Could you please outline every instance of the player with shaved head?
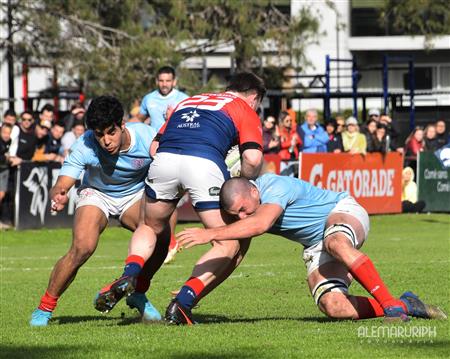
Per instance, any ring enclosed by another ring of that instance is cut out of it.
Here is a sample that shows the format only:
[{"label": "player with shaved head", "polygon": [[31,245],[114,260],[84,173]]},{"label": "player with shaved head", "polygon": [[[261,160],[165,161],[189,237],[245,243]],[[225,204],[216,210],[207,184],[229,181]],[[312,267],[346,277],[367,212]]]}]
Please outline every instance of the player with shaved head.
[{"label": "player with shaved head", "polygon": [[[290,177],[267,174],[253,182],[243,178],[233,178],[225,182],[221,189],[220,196],[221,207],[238,221],[225,226],[206,229],[194,228],[186,229],[178,234],[180,244],[187,248],[212,241],[224,242],[231,239],[249,238],[268,232],[281,236],[304,245],[303,259],[307,269],[307,280],[313,297],[320,310],[330,317],[341,319],[363,319],[384,316],[389,320],[408,321],[410,316],[424,318],[446,319],[445,313],[437,307],[423,303],[417,296],[410,292],[406,292],[398,299],[392,296],[369,257],[359,250],[367,239],[369,228],[369,218],[367,212],[346,192],[335,192],[321,189],[301,180]],[[348,288],[353,278],[357,281],[374,297],[355,296],[348,293]]]}]

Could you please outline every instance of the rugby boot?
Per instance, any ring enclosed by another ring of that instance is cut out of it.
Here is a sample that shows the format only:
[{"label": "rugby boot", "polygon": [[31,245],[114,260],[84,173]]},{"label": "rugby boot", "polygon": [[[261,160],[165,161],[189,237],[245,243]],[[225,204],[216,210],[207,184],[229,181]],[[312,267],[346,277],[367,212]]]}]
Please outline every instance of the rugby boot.
[{"label": "rugby boot", "polygon": [[165,320],[168,324],[175,325],[190,325],[197,324],[193,321],[191,310],[183,306],[174,298],[170,303],[166,310],[165,316]]},{"label": "rugby boot", "polygon": [[147,298],[144,293],[140,293],[134,292],[126,298],[126,303],[131,309],[136,308],[142,316],[142,321],[145,322],[158,321],[162,319],[161,315],[158,311]]},{"label": "rugby boot", "polygon": [[101,289],[94,299],[94,307],[99,311],[105,313],[111,311],[114,307],[124,296],[129,295],[135,291],[136,281],[136,277],[127,276],[123,276],[110,284]]},{"label": "rugby boot", "polygon": [[427,304],[420,300],[419,297],[411,292],[406,292],[401,295],[400,299],[407,307],[408,311],[408,315],[418,318],[431,319],[447,319],[447,315],[443,310],[436,306]]},{"label": "rugby boot", "polygon": [[384,309],[384,316],[385,314],[384,321],[387,322],[395,322],[397,321],[408,322],[410,319],[405,311],[402,306],[390,306]]},{"label": "rugby boot", "polygon": [[49,321],[50,320],[52,316],[52,312],[42,310],[37,308],[33,311],[30,322],[29,321],[30,326],[36,327],[40,327],[47,326]]}]

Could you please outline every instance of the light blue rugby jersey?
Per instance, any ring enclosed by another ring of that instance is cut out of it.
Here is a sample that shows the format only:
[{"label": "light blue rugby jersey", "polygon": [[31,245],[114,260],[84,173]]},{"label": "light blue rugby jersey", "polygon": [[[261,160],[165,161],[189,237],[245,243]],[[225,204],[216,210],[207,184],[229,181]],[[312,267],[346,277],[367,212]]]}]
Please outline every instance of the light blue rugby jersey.
[{"label": "light blue rugby jersey", "polygon": [[130,134],[131,140],[130,148],[115,155],[110,154],[100,146],[96,139],[92,130],[88,130],[71,148],[71,152],[66,158],[59,174],[78,179],[84,169],[85,171],[82,182],[82,185],[94,188],[113,197],[123,197],[137,192],[144,187],[144,180],[147,174],[149,166],[152,160],[149,154],[150,145],[157,132],[148,125],[140,123],[127,123],[126,126]]},{"label": "light blue rugby jersey", "polygon": [[156,90],[146,95],[143,99],[141,103],[140,110],[140,114],[150,117],[151,121],[151,125],[157,132],[161,128],[165,121],[165,114],[169,106],[174,107],[180,102],[188,97],[188,95],[174,88],[167,96],[163,96],[158,90]]},{"label": "light blue rugby jersey", "polygon": [[277,204],[282,207],[284,211],[268,232],[280,235],[286,238],[300,243],[306,247],[312,246],[323,239],[323,234],[327,218],[330,212],[340,200],[349,196],[348,192],[335,192],[318,188],[305,181],[296,178],[285,176],[279,176],[272,174],[265,174],[254,181],[260,193],[261,200],[261,204]]}]

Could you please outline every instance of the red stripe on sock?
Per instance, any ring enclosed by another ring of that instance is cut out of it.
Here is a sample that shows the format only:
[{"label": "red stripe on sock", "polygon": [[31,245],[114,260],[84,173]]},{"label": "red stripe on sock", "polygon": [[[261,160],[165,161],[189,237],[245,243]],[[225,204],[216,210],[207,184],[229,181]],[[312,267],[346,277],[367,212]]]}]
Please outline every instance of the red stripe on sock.
[{"label": "red stripe on sock", "polygon": [[169,249],[172,249],[176,247],[177,245],[177,243],[176,238],[174,234],[171,234],[170,242],[169,245]]},{"label": "red stripe on sock", "polygon": [[48,293],[48,291],[47,290],[43,296],[42,296],[38,309],[49,312],[52,312],[55,308],[57,304],[59,297],[53,296]]},{"label": "red stripe on sock", "polygon": [[194,293],[198,296],[202,291],[205,287],[205,286],[201,280],[199,278],[195,277],[191,277],[186,281],[185,285],[188,286],[193,289]]},{"label": "red stripe on sock", "polygon": [[366,297],[359,296],[355,296],[357,303],[357,308],[356,308],[358,315],[358,319],[365,319],[379,317],[384,316],[384,312],[381,306],[375,299]]},{"label": "red stripe on sock", "polygon": [[133,263],[137,263],[141,268],[144,266],[145,262],[144,258],[138,255],[129,255],[126,259],[125,264]]},{"label": "red stripe on sock", "polygon": [[393,305],[398,306],[402,306],[406,312],[407,308],[403,302],[393,297],[379,275],[370,258],[363,254],[355,260],[349,269],[351,274],[376,300],[380,304],[382,308],[385,308]]}]

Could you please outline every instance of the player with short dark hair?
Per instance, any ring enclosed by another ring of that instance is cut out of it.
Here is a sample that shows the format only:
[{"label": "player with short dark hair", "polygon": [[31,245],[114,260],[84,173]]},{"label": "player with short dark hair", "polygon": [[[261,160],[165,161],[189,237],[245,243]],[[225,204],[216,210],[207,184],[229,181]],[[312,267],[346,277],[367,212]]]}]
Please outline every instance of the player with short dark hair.
[{"label": "player with short dark hair", "polygon": [[[37,309],[33,312],[30,324],[34,326],[46,326],[50,319],[60,297],[74,279],[78,270],[90,257],[96,249],[100,235],[106,227],[110,216],[118,217],[123,227],[133,231],[138,227],[140,209],[144,186],[144,180],[151,162],[150,146],[156,132],[148,126],[140,123],[123,123],[123,107],[116,98],[109,96],[101,96],[94,99],[87,110],[86,121],[90,129],[83,134],[72,147],[70,153],[65,160],[55,184],[50,191],[51,209],[55,211],[61,211],[69,200],[68,193],[84,170],[81,187],[79,188],[74,219],[72,244],[68,252],[56,264],[51,274],[47,289]],[[168,244],[161,241],[157,245],[150,262],[141,264],[144,268],[133,289],[137,289],[133,295],[127,298],[127,304],[132,308],[137,308],[144,320],[159,320],[161,316],[148,300],[145,295],[153,275],[162,264],[167,252]]]},{"label": "player with short dark hair", "polygon": [[[251,182],[244,178],[233,178],[225,182],[221,189],[220,195],[221,207],[238,221],[222,227],[206,229],[194,228],[186,229],[178,234],[180,244],[187,248],[212,241],[220,241],[224,243],[228,240],[255,237],[268,231],[304,245],[303,259],[307,269],[307,280],[313,297],[320,310],[330,317],[341,319],[363,319],[384,316],[389,320],[409,320],[408,315],[416,317],[434,319],[446,319],[445,313],[437,307],[425,304],[415,295],[408,291],[398,299],[393,297],[382,280],[369,257],[359,250],[367,238],[369,230],[369,218],[367,212],[346,192],[335,192],[318,188],[307,182],[291,177],[266,174]],[[352,295],[348,294],[348,287],[354,277],[374,298]]]},{"label": "player with short dark hair", "polygon": [[[185,192],[189,193],[193,205],[205,227],[217,227],[225,224],[219,205],[219,190],[224,181],[230,177],[225,160],[227,153],[233,145],[239,145],[241,156],[241,175],[247,178],[257,178],[262,164],[262,136],[261,121],[256,113],[265,92],[261,79],[250,73],[235,75],[230,81],[230,88],[238,88],[240,92],[232,90],[217,94],[204,94],[193,96],[179,103],[169,120],[164,124],[155,140],[158,146],[146,180],[144,215],[144,220],[134,234],[130,244],[130,252],[121,280],[132,285],[135,276],[139,274],[141,269],[140,262],[147,260],[152,254],[155,243],[166,240],[170,237],[169,218],[175,209],[178,202]],[[191,275],[167,309],[165,319],[172,324],[192,324],[191,310],[196,302],[210,291],[232,272],[248,248],[249,241],[241,241],[213,242],[212,248],[199,259]],[[112,284],[100,291],[99,298],[108,297],[120,298],[123,294],[121,287]],[[102,310],[109,310],[117,303],[111,301]],[[245,87],[240,87],[241,80],[245,83]]]}]

